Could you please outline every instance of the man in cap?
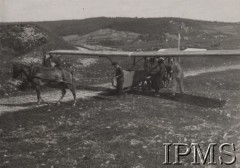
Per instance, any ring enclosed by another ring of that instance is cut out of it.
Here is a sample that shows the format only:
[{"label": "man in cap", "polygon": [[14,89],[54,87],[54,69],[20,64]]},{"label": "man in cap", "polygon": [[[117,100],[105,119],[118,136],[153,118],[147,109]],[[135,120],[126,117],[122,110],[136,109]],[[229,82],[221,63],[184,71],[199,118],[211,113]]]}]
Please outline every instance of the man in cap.
[{"label": "man in cap", "polygon": [[172,73],[172,81],[173,85],[172,90],[172,94],[174,97],[176,92],[177,86],[178,84],[179,86],[181,95],[183,92],[184,94],[183,78],[184,76],[183,71],[180,65],[177,61],[175,57],[174,59],[173,56],[170,60],[171,67]]},{"label": "man in cap", "polygon": [[122,68],[117,62],[113,62],[112,64],[115,68],[115,74],[114,78],[116,79],[117,83],[116,85],[117,93],[118,96],[124,95],[125,97],[125,93],[123,89],[124,77],[123,69]]}]

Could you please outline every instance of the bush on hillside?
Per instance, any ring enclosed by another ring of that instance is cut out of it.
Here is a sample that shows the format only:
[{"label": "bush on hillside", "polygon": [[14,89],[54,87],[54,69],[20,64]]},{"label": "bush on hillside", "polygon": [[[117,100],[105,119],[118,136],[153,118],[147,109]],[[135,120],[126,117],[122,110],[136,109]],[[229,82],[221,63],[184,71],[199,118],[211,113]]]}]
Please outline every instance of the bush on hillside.
[{"label": "bush on hillside", "polygon": [[1,47],[5,47],[13,50],[17,53],[19,54],[23,54],[28,52],[35,48],[35,47],[40,46],[46,43],[47,41],[47,35],[42,32],[38,31],[35,26],[31,25],[7,25],[0,28],[0,41]]}]

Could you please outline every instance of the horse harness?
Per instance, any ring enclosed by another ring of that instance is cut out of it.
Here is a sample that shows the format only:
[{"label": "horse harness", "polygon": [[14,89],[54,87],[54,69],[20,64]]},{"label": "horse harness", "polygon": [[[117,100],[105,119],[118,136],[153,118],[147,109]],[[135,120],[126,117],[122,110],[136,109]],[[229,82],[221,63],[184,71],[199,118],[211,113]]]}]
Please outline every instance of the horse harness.
[{"label": "horse harness", "polygon": [[[34,66],[30,66],[29,69],[29,75],[26,75],[25,73],[27,80],[28,78],[28,81],[32,82],[34,78],[42,79],[44,79],[38,76],[35,76],[36,72],[38,71],[36,70],[40,67]],[[60,68],[56,68],[61,71],[61,72],[62,81],[60,82],[66,83],[70,83],[65,81],[65,76],[63,70],[63,68],[58,67]]]}]

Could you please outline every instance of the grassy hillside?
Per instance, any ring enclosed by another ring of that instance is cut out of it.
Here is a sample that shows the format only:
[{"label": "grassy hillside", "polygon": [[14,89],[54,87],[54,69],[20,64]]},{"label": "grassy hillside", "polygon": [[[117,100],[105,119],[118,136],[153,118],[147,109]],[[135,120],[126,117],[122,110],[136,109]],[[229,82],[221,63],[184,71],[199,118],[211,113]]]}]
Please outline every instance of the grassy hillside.
[{"label": "grassy hillside", "polygon": [[20,55],[25,54],[40,47],[45,46],[46,51],[48,49],[53,49],[62,48],[69,49],[73,49],[75,48],[71,45],[62,40],[62,38],[57,36],[50,32],[45,30],[42,28],[36,25],[30,24],[12,24],[8,25],[1,25],[0,28],[0,47],[9,50],[13,51],[16,55]]},{"label": "grassy hillside", "polygon": [[38,22],[34,23],[44,28],[61,36],[63,36],[75,34],[83,35],[88,33],[99,29],[104,28],[112,22],[110,18],[110,21],[109,18],[92,18],[88,19],[78,20],[73,20],[55,21]]},{"label": "grassy hillside", "polygon": [[53,21],[35,23],[39,25],[44,28],[50,30],[61,36],[71,35],[75,34],[82,35],[87,34],[96,30],[108,28],[120,31],[128,31],[143,34],[160,34],[164,32],[176,32],[179,28],[179,26],[186,27],[184,26],[192,27],[195,31],[190,30],[188,31],[196,32],[200,31],[201,27],[199,25],[212,23],[211,22],[199,21],[187,19],[175,18],[109,18],[101,17],[97,18],[93,18],[80,20]]},{"label": "grassy hillside", "polygon": [[[194,47],[212,49],[233,49],[240,48],[239,40],[240,38],[240,23],[232,23],[214,22],[175,18],[109,18],[101,17],[99,18],[94,18],[79,20],[58,21],[50,22],[41,22],[35,23],[40,26],[62,36],[74,45],[81,45],[85,44],[92,45],[99,45],[111,47],[117,47],[124,50],[155,50],[161,48],[166,48],[177,47],[177,34],[180,33],[182,38],[182,47]],[[134,34],[134,36],[127,36],[130,34]],[[73,38],[74,36],[74,40],[70,40]]]},{"label": "grassy hillside", "polygon": [[[97,18],[91,18],[79,20],[45,21],[47,22],[35,22],[30,24],[35,24],[55,34],[68,38],[68,36],[73,36],[77,37],[74,42],[70,41],[73,45],[82,45],[87,43],[87,45],[101,45],[109,47],[113,47],[118,46],[119,49],[128,50],[155,50],[161,48],[177,47],[177,34],[181,32],[182,40],[182,47],[194,47],[212,49],[233,49],[240,48],[240,46],[238,42],[240,38],[240,23],[233,23],[215,22],[176,18],[119,18],[121,17],[115,18],[99,17]],[[117,32],[135,33],[139,34],[136,40],[131,41],[131,37],[118,40],[113,40],[114,37],[108,36],[108,39],[104,38],[100,39],[98,35],[93,33],[101,31],[107,31],[105,30],[117,31]],[[87,36],[87,40],[85,40]]]}]

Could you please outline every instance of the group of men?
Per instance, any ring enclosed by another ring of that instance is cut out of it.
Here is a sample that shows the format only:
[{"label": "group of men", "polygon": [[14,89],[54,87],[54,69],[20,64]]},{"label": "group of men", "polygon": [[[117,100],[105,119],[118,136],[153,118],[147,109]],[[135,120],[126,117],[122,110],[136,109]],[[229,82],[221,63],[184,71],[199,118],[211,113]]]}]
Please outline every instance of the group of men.
[{"label": "group of men", "polygon": [[[180,93],[184,93],[183,78],[184,76],[183,71],[179,63],[176,58],[172,57],[167,59],[167,61],[166,62],[164,58],[154,59],[156,58],[145,59],[144,69],[145,69],[146,74],[145,78],[147,82],[149,89],[154,89],[156,93],[158,93],[160,89],[164,87],[164,81],[166,81],[169,77],[172,78],[172,95],[175,96],[177,88],[177,85],[179,85]],[[113,62],[112,64],[115,68],[115,74],[114,78],[117,82],[116,87],[116,94],[119,96],[125,96],[125,92],[123,89],[124,77],[124,73],[122,68],[117,62]],[[43,65],[47,67],[54,67],[62,69],[62,67],[63,61],[58,57],[53,62],[53,60],[52,56],[47,54],[48,55],[44,55],[43,61]],[[51,65],[54,64],[56,65]]]},{"label": "group of men", "polygon": [[[184,76],[182,68],[180,64],[177,60],[176,58],[172,57],[168,58],[166,62],[163,58],[156,59],[154,58],[147,59],[146,58],[144,67],[146,74],[146,79],[149,89],[154,89],[156,93],[158,93],[160,89],[164,87],[164,83],[167,79],[168,78],[172,78],[172,95],[175,96],[177,88],[177,85],[179,85],[179,89],[181,94],[185,93],[184,92],[183,79]],[[124,77],[124,73],[122,68],[117,62],[113,62],[112,64],[115,68],[115,74],[114,78],[115,78],[117,82],[116,89],[117,95],[120,96],[125,95],[125,93],[123,89]]]},{"label": "group of men", "polygon": [[42,65],[46,67],[51,67],[62,68],[63,64],[63,62],[61,58],[59,57],[55,57],[57,58],[53,59],[53,56],[49,54],[44,54]]}]

